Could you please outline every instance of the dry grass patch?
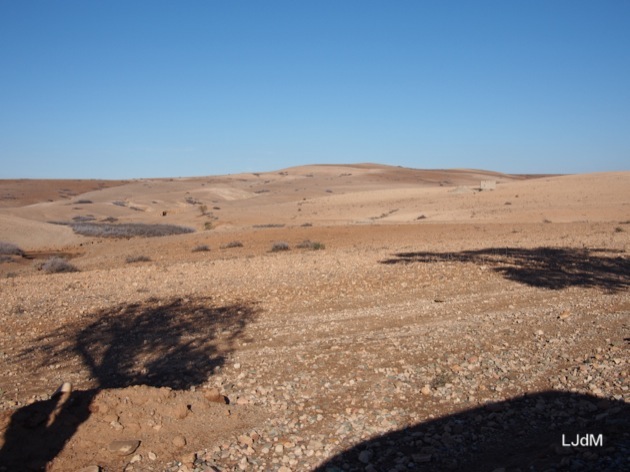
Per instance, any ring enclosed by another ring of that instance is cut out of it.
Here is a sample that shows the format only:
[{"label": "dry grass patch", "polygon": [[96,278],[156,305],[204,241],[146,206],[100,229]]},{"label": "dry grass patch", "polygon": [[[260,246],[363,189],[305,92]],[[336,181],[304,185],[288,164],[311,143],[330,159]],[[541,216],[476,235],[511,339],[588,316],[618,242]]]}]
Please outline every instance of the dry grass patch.
[{"label": "dry grass patch", "polygon": [[121,224],[97,223],[80,223],[71,225],[74,232],[85,236],[115,238],[148,237],[159,237],[190,233],[195,232],[194,228],[164,224],[127,223]]}]

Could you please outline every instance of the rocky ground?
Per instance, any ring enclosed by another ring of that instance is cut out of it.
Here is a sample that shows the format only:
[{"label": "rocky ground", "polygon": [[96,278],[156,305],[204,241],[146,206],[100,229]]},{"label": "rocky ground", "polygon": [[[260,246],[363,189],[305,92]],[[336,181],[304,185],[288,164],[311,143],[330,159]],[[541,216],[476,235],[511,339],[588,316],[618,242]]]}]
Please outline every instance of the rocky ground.
[{"label": "rocky ground", "polygon": [[[147,240],[91,240],[64,249],[81,272],[50,274],[32,268],[38,261],[10,255],[0,266],[0,470],[99,471],[341,471],[473,470],[494,471],[626,470],[630,469],[630,355],[630,262],[627,251],[630,226],[620,218],[609,222],[435,223],[304,226],[200,233]],[[290,251],[269,252],[273,241],[288,241]],[[297,248],[304,239],[323,243],[324,249]],[[126,263],[126,256],[145,255],[148,261]],[[226,242],[239,239],[243,247],[227,248]],[[210,251],[191,251],[203,242]]]},{"label": "rocky ground", "polygon": [[[626,254],[577,250],[547,254],[534,249],[524,254],[477,251],[471,247],[445,253],[409,251],[412,234],[401,231],[401,247],[386,238],[381,248],[329,247],[319,251],[303,250],[163,265],[155,263],[76,273],[2,279],[2,379],[5,441],[3,456],[14,467],[38,466],[37,461],[49,461],[49,470],[77,470],[92,465],[108,470],[380,470],[489,470],[518,467],[522,470],[624,470],[630,453],[627,423],[628,408],[629,264]],[[45,438],[27,456],[7,443],[11,433],[26,441],[36,432],[46,438],[52,427],[47,419],[59,401],[51,395],[62,382],[70,382],[75,389],[58,416],[64,441],[53,448]],[[560,435],[606,431],[604,447],[563,447]],[[518,438],[522,441],[509,455],[488,453],[485,446]],[[124,456],[107,448],[121,439],[141,442]],[[230,403],[208,401],[212,387],[218,389]],[[378,438],[398,431],[404,437],[394,440]],[[455,231],[450,245],[465,245]],[[449,246],[441,240],[423,249]],[[548,439],[537,445],[543,431]]]}]

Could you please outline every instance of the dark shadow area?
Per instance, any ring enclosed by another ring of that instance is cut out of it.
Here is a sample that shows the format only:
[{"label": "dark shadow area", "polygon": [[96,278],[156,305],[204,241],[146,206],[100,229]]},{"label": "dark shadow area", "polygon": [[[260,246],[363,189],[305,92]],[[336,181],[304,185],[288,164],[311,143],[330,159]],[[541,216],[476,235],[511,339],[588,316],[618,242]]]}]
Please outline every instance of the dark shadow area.
[{"label": "dark shadow area", "polygon": [[88,324],[65,326],[41,338],[29,349],[21,353],[22,358],[37,356],[42,359],[41,368],[53,363],[71,362],[78,357],[97,384],[96,388],[85,391],[75,391],[66,395],[58,393],[49,400],[36,402],[14,412],[4,436],[4,444],[0,452],[0,470],[44,470],[47,463],[56,457],[81,424],[89,418],[91,402],[100,390],[142,385],[182,390],[205,383],[217,367],[222,365],[249,322],[253,321],[259,311],[255,304],[246,303],[218,306],[209,298],[152,299],[143,303],[123,305],[92,313]]},{"label": "dark shadow area", "polygon": [[398,264],[444,262],[465,262],[492,266],[494,271],[502,274],[505,278],[527,285],[549,289],[557,290],[573,286],[603,289],[610,292],[625,290],[630,287],[630,260],[617,251],[605,249],[586,249],[541,247],[532,249],[518,248],[491,248],[487,249],[445,253],[431,252],[408,252],[395,254],[393,258],[381,261],[382,264]]},{"label": "dark shadow area", "polygon": [[[390,471],[394,470],[490,472],[496,470],[531,472],[538,471],[630,471],[630,406],[625,402],[603,400],[593,396],[565,392],[549,391],[516,398],[422,423],[366,441],[334,457],[318,468],[317,472],[350,471]],[[590,441],[590,445],[570,446],[580,442]]]}]

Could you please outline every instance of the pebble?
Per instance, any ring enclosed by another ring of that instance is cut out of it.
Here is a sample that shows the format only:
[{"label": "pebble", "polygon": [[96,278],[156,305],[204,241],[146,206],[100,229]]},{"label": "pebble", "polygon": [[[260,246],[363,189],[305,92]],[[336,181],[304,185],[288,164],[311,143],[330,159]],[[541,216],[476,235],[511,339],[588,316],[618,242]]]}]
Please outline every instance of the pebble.
[{"label": "pebble", "polygon": [[225,399],[224,394],[223,396],[218,388],[209,388],[211,389],[204,390],[203,394],[206,399],[211,402],[221,403],[225,403]]},{"label": "pebble", "polygon": [[111,442],[108,446],[108,450],[121,456],[132,454],[138,448],[140,444],[140,440],[118,440]]}]

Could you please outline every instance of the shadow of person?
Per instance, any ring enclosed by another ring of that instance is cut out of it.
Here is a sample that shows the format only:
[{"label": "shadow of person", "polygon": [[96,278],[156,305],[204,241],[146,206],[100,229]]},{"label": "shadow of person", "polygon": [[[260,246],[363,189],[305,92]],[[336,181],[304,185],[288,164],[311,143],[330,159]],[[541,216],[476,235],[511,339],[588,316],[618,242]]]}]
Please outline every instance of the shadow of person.
[{"label": "shadow of person", "polygon": [[91,390],[58,392],[48,400],[35,402],[14,412],[4,435],[4,443],[0,452],[0,471],[43,470],[59,453],[81,424],[89,418],[91,402],[101,389],[120,388],[138,385],[184,390],[203,384],[234,348],[237,341],[243,336],[245,327],[254,319],[259,310],[253,302],[216,306],[210,298],[192,297],[191,298],[151,299],[143,303],[121,305],[91,314],[81,326],[67,325],[39,339],[36,344],[20,354],[24,357],[44,354],[41,364],[45,366],[51,358],[71,359],[77,357],[98,385]]},{"label": "shadow of person", "polygon": [[548,391],[515,398],[421,423],[365,441],[337,455],[316,469],[316,472],[417,470],[426,471],[550,471],[563,470],[630,471],[630,407],[624,401],[610,401],[587,395],[557,391]]}]

